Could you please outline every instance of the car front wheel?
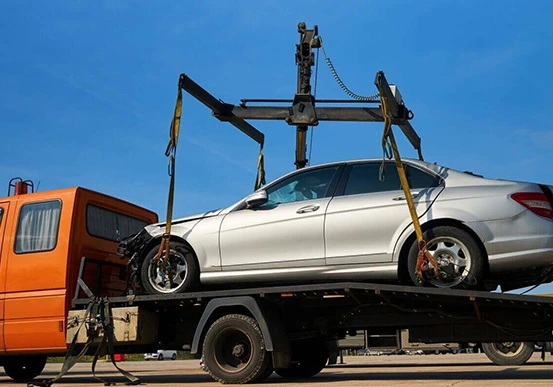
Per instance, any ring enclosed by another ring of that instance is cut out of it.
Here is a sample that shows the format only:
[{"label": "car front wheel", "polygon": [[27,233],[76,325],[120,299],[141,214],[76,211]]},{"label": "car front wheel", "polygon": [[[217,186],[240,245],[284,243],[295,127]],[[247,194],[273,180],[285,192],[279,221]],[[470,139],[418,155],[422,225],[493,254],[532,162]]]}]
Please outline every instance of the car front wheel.
[{"label": "car front wheel", "polygon": [[170,242],[169,255],[165,261],[165,250],[160,258],[156,260],[156,257],[159,251],[159,245],[152,248],[143,261],[141,271],[141,279],[144,289],[149,294],[163,294],[180,293],[192,290],[197,285],[199,277],[199,268],[194,252],[187,246],[178,242]]},{"label": "car front wheel", "polygon": [[407,264],[410,277],[414,284],[442,288],[475,289],[480,287],[483,277],[485,257],[475,239],[467,232],[459,228],[451,226],[437,226],[424,231],[423,236],[427,243],[428,250],[439,266],[440,274],[438,278],[431,263],[427,262],[421,266],[423,278],[422,282],[416,273],[416,268],[419,250],[417,240],[413,243],[409,251]]}]

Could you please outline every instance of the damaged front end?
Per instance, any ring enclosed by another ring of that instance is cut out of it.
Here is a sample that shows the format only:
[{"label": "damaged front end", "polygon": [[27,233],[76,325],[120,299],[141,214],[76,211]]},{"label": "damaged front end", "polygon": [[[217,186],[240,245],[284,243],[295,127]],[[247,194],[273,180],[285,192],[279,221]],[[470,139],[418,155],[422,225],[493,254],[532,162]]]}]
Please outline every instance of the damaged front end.
[{"label": "damaged front end", "polygon": [[153,238],[152,235],[144,229],[138,233],[120,241],[117,252],[121,259],[128,259],[126,272],[127,288],[127,294],[136,294],[141,292],[143,288],[142,285],[140,271],[143,257],[146,249]]}]

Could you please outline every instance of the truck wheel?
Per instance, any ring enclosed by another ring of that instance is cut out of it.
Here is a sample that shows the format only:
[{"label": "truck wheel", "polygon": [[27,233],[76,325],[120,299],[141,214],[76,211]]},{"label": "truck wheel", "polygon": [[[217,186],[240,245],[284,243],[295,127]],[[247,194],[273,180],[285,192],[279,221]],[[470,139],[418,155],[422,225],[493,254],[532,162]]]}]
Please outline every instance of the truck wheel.
[{"label": "truck wheel", "polygon": [[308,378],[320,373],[329,360],[329,355],[326,343],[323,338],[313,338],[311,339],[300,340],[291,342],[291,360],[289,368],[275,369],[275,372],[280,376],[284,378]]},{"label": "truck wheel", "polygon": [[482,349],[489,359],[496,365],[521,365],[527,362],[534,352],[534,344],[531,342],[504,342],[500,343],[482,343]]},{"label": "truck wheel", "polygon": [[[432,266],[423,270],[424,281],[422,285],[442,288],[475,289],[480,288],[484,271],[485,257],[477,243],[469,233],[456,227],[448,226],[438,226],[426,230],[423,235],[428,244],[428,250],[440,266],[441,270],[445,277],[437,279]],[[407,266],[410,277],[414,284],[421,285],[415,270],[418,257],[418,245],[415,239],[409,251]]]},{"label": "truck wheel", "polygon": [[159,245],[152,248],[143,261],[141,269],[141,281],[144,288],[148,294],[162,294],[181,293],[191,290],[197,285],[199,278],[199,268],[194,252],[187,246],[178,242],[170,242],[170,251],[165,268],[161,257],[155,264],[154,259],[158,253],[159,249]]},{"label": "truck wheel", "polygon": [[203,356],[205,368],[212,378],[222,383],[237,384],[259,382],[270,375],[268,369],[272,364],[272,358],[265,348],[264,339],[256,320],[248,316],[237,314],[230,314],[220,318],[213,323],[206,334],[203,346]]},{"label": "truck wheel", "polygon": [[23,383],[31,380],[38,376],[43,370],[45,366],[47,358],[46,356],[18,356],[6,358],[3,366],[6,373],[14,381]]}]

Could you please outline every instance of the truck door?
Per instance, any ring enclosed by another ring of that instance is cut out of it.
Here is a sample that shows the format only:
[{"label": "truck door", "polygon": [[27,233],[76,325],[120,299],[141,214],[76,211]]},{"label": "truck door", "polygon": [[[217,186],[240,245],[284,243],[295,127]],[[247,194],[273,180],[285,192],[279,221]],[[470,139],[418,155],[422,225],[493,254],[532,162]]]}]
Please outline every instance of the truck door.
[{"label": "truck door", "polygon": [[72,211],[72,204],[70,200],[54,199],[48,197],[43,199],[22,195],[14,209],[14,220],[6,232],[3,255],[7,260],[5,272],[4,340],[6,352],[10,354],[35,350],[48,351],[62,351],[66,350],[65,339],[65,283],[67,266],[69,227]]},{"label": "truck door", "polygon": [[4,236],[6,227],[8,211],[9,207],[9,202],[0,202],[0,353],[5,353],[4,332],[4,311],[5,295],[4,291],[5,279],[4,275],[5,271],[5,260],[2,254],[2,247],[4,243]]}]

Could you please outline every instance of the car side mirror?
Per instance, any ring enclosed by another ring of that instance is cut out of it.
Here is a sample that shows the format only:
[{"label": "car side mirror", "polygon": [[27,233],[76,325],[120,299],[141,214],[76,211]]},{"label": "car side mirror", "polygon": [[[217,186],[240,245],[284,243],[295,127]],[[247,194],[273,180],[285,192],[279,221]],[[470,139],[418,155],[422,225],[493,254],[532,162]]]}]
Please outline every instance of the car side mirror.
[{"label": "car side mirror", "polygon": [[253,208],[258,207],[266,203],[268,200],[267,192],[264,190],[256,192],[255,192],[246,197],[245,201],[247,208]]}]

